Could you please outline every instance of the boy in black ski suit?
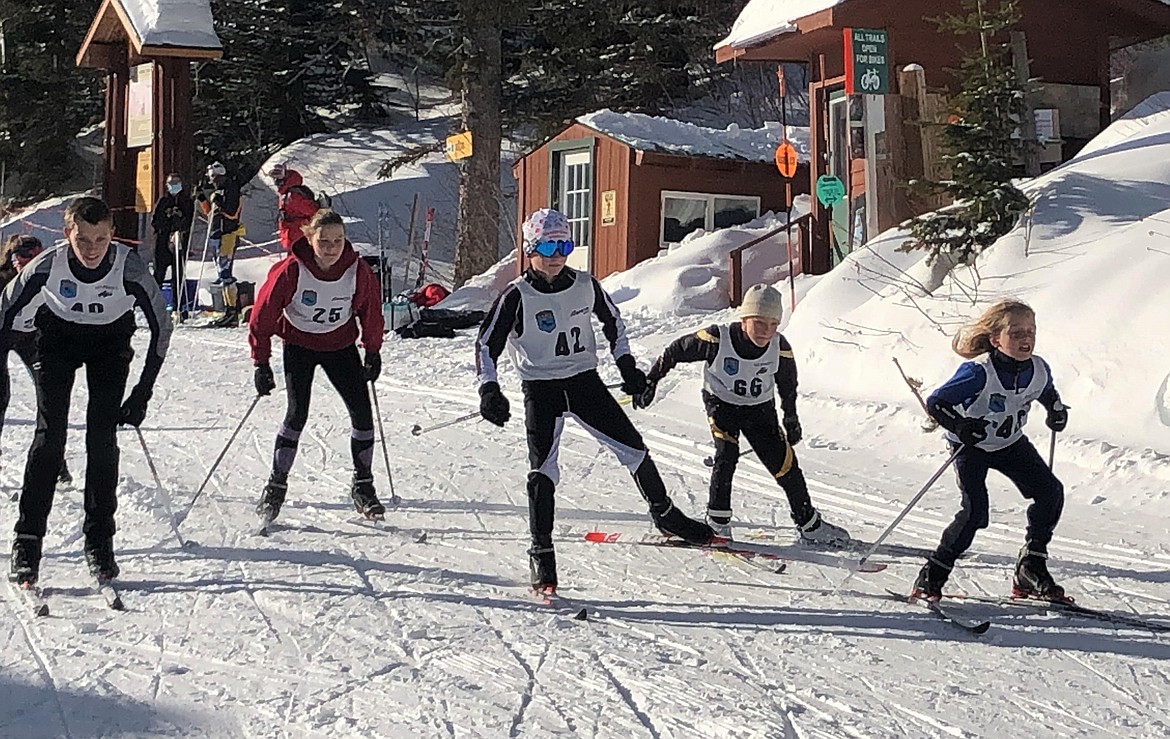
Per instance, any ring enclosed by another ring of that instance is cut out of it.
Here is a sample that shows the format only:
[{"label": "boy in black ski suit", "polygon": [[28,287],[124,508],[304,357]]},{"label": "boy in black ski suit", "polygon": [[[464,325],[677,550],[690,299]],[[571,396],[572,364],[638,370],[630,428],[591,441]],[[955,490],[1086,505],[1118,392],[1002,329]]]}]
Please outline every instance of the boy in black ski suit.
[{"label": "boy in black ski suit", "polygon": [[[65,209],[65,243],[44,251],[23,268],[0,296],[1,339],[8,344],[14,320],[31,301],[41,297],[45,304],[36,312],[35,325],[39,331],[40,365],[35,374],[38,404],[37,425],[26,466],[12,551],[10,579],[28,588],[38,581],[43,539],[53,499],[54,485],[64,453],[73,384],[77,370],[85,366],[89,398],[86,420],[87,465],[84,492],[84,553],[90,573],[103,582],[119,575],[113,549],[119,457],[116,431],[118,424],[141,425],[169,343],[171,328],[160,291],[139,254],[127,246],[113,242],[113,220],[108,206],[96,197],[80,197]],[[133,308],[142,308],[152,334],[140,380],[123,402],[133,353],[130,341],[136,327]]]},{"label": "boy in black ski suit", "polygon": [[[646,408],[653,400],[658,382],[679,362],[704,362],[702,396],[716,450],[710,483],[707,522],[718,535],[731,539],[731,498],[732,480],[740,454],[738,437],[743,434],[767,470],[774,476],[788,497],[790,513],[803,541],[842,547],[850,541],[847,531],[826,521],[812,504],[804,476],[792,447],[799,443],[803,432],[796,412],[797,370],[790,344],[777,330],[783,313],[783,297],[771,286],[758,283],[746,292],[739,310],[740,321],[726,326],[711,326],[674,341],[651,368],[645,392],[633,399],[636,408]],[[784,415],[782,431],[777,417],[774,391],[779,394]]]},{"label": "boy in black ski suit", "polygon": [[646,379],[631,354],[620,314],[609,296],[593,277],[564,267],[566,258],[573,248],[572,233],[566,218],[558,211],[543,208],[530,215],[523,226],[523,245],[531,267],[500,294],[485,319],[476,344],[482,418],[501,427],[510,419],[509,403],[498,384],[496,362],[506,346],[511,348],[524,393],[525,421],[530,468],[527,485],[532,543],[529,553],[533,589],[549,593],[556,590],[557,576],[552,534],[554,518],[554,489],[559,478],[558,448],[565,417],[573,417],[613,453],[631,472],[640,493],[649,504],[652,519],[660,530],[695,543],[707,543],[714,534],[707,524],[689,518],[674,506],[642,439],[597,373],[597,350],[591,317],[596,314],[621,374],[623,392],[637,396],[645,389]]}]

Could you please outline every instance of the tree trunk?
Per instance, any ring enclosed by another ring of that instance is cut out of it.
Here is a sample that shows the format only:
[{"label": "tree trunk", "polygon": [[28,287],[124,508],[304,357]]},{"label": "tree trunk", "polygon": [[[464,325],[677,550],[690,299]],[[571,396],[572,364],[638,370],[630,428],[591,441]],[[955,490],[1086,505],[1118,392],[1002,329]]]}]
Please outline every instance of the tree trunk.
[{"label": "tree trunk", "polygon": [[472,156],[462,162],[460,176],[460,190],[454,280],[456,288],[491,267],[498,260],[501,198],[500,188],[502,61],[500,15],[493,0],[463,0],[461,7],[464,28],[465,58],[461,78],[462,124],[472,135]]}]

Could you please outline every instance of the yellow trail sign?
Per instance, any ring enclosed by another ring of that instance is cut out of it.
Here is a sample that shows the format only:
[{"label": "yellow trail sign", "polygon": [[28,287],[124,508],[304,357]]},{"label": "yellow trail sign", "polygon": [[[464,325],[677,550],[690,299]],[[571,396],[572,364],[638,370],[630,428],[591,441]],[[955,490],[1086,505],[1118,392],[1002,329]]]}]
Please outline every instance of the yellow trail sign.
[{"label": "yellow trail sign", "polygon": [[456,161],[470,157],[473,151],[472,144],[472,135],[470,131],[463,131],[446,138],[446,156],[451,161]]}]

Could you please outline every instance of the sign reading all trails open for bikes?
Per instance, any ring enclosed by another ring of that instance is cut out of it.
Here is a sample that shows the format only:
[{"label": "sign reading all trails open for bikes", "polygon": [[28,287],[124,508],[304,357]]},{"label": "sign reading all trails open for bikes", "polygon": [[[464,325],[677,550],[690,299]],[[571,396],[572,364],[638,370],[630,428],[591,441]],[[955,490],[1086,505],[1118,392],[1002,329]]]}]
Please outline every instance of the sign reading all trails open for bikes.
[{"label": "sign reading all trails open for bikes", "polygon": [[888,31],[882,29],[844,28],[845,90],[847,95],[860,94],[886,95],[889,91]]}]

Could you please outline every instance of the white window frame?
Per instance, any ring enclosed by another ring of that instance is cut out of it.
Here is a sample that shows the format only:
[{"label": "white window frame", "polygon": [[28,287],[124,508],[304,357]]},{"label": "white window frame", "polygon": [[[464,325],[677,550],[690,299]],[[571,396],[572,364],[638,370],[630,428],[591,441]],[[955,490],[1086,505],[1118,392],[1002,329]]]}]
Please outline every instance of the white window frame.
[{"label": "white window frame", "polygon": [[666,198],[701,200],[705,201],[704,216],[704,230],[709,233],[714,230],[715,199],[730,199],[748,201],[755,201],[756,218],[760,216],[761,200],[760,196],[683,191],[663,190],[660,194],[659,225],[659,242],[661,250],[679,242],[665,242],[665,202]]}]

